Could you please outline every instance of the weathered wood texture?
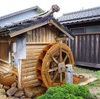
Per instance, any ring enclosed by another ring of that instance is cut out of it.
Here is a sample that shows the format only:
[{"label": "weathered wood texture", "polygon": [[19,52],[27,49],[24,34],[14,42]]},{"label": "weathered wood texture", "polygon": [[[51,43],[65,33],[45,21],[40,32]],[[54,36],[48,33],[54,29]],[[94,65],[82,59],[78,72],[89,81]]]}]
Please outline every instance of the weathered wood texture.
[{"label": "weathered wood texture", "polygon": [[0,74],[7,73],[10,71],[11,64],[5,63],[7,62],[0,61]]},{"label": "weathered wood texture", "polygon": [[37,78],[36,71],[36,67],[37,59],[41,51],[46,45],[47,44],[42,45],[44,44],[40,45],[42,44],[38,45],[35,44],[36,45],[32,44],[27,44],[27,46],[26,59],[24,60],[22,60],[22,87],[36,86],[40,85],[40,83]]},{"label": "weathered wood texture", "polygon": [[55,42],[55,38],[57,37],[57,32],[52,30],[47,26],[39,28],[38,28],[27,32],[27,37],[26,38],[27,42]]},{"label": "weathered wood texture", "polygon": [[5,37],[3,38],[4,37],[0,37],[0,59],[2,59],[8,61],[9,53],[9,39]]},{"label": "weathered wood texture", "polygon": [[100,34],[91,34],[93,35],[89,34],[91,35],[75,35],[75,37],[74,41],[70,40],[70,44],[69,45],[71,48],[74,55],[75,63],[77,65],[85,66],[87,67],[100,68]]},{"label": "weathered wood texture", "polygon": [[[40,83],[37,78],[36,73],[36,67],[37,59],[41,51],[47,44],[56,42],[55,39],[56,38],[58,34],[57,31],[50,29],[49,26],[45,26],[40,28],[39,28],[26,32],[26,41],[27,39],[26,48],[26,59],[22,60],[21,73],[22,87],[35,86],[41,85],[40,84]],[[10,49],[9,50],[10,46],[8,48],[9,42],[12,40],[8,38],[9,39],[5,39],[5,36],[3,39],[1,36],[0,41],[0,50],[4,50],[4,53],[0,53],[0,59],[2,59],[7,60],[9,56],[8,53]],[[12,67],[11,69],[9,66],[10,65],[5,65],[5,64],[0,62],[0,70],[1,74],[5,72],[8,72],[9,69],[13,70],[11,71],[14,72],[17,76],[18,74],[17,67],[16,69]],[[4,47],[2,49],[2,45],[6,47]],[[3,49],[4,48],[6,49]]]},{"label": "weathered wood texture", "polygon": [[36,71],[36,67],[37,59],[40,53],[45,46],[50,43],[56,42],[55,39],[57,37],[57,33],[54,31],[46,27],[40,27],[42,28],[38,28],[27,32],[26,37],[27,44],[26,48],[27,46],[26,53],[26,59],[24,60],[22,60],[22,87],[35,86],[41,85],[40,84],[40,83],[37,78]]},{"label": "weathered wood texture", "polygon": [[68,64],[72,64],[74,67],[74,62],[72,53],[70,49],[66,44],[61,43],[57,43],[55,44],[51,44],[46,46],[42,51],[38,58],[37,67],[37,76],[38,78],[41,82],[41,86],[44,86],[48,88],[54,86],[60,85],[64,83],[65,83],[65,68],[64,66]]}]

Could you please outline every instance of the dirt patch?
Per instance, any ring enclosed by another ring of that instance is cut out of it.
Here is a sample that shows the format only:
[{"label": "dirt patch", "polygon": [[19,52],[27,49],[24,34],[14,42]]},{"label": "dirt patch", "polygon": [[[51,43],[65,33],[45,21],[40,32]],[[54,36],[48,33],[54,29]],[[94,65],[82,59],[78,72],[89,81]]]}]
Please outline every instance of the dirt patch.
[{"label": "dirt patch", "polygon": [[100,99],[100,88],[98,87],[90,87],[89,89],[92,95],[94,95],[96,99]]},{"label": "dirt patch", "polygon": [[86,85],[89,89],[92,95],[93,94],[94,95],[96,99],[100,99],[100,80],[96,80],[96,81],[90,83]]},{"label": "dirt patch", "polygon": [[[91,81],[85,85],[89,88],[89,89],[92,95],[96,97],[93,99],[100,99],[100,80],[96,79],[98,80]],[[99,70],[97,69],[98,70],[89,68],[84,68],[77,66],[79,67],[75,66],[74,69],[74,74],[77,74],[75,73],[80,74],[84,74],[90,76],[92,78],[98,78],[97,72]]]}]

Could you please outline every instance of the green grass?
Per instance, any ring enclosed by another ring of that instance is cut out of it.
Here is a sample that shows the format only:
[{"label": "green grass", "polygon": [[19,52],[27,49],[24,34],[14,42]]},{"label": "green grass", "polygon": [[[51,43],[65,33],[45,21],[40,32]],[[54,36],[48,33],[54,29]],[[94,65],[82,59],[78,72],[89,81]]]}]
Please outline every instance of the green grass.
[{"label": "green grass", "polygon": [[98,95],[100,95],[100,92],[95,93]]},{"label": "green grass", "polygon": [[86,86],[91,87],[100,87],[100,80],[97,79],[96,81],[92,82],[91,82]]},{"label": "green grass", "polygon": [[91,82],[87,85],[92,86],[97,86],[95,82]]},{"label": "green grass", "polygon": [[100,71],[99,69],[96,73],[98,79],[100,82]]},{"label": "green grass", "polygon": [[[82,67],[76,66],[74,66],[74,73],[76,73],[83,74],[81,73],[86,74],[88,74],[94,77],[97,77],[97,70],[89,68]],[[98,75],[99,75],[99,74],[98,73]]]}]

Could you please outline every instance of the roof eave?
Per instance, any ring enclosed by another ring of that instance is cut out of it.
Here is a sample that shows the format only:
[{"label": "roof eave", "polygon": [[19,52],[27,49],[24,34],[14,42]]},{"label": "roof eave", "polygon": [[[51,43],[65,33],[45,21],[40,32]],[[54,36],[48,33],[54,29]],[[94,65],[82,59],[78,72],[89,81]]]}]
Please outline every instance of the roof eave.
[{"label": "roof eave", "polygon": [[74,37],[67,32],[67,29],[66,31],[64,27],[63,29],[63,26],[59,24],[59,25],[52,20],[50,20],[50,24],[51,23],[61,31],[65,34],[71,39],[74,40]]},{"label": "roof eave", "polygon": [[31,30],[45,25],[51,23],[52,24],[61,31],[62,31],[62,33],[66,34],[69,38],[73,40],[75,38],[67,32],[63,27],[63,26],[57,23],[52,19],[51,19],[49,20],[48,20],[44,22],[42,22],[38,24],[36,24],[26,28],[13,32],[11,32],[9,33],[10,37],[14,37],[21,34]]},{"label": "roof eave", "polygon": [[47,21],[37,24],[34,25],[20,30],[13,32],[11,32],[9,33],[10,37],[14,37],[18,35],[22,34],[33,29],[46,25],[48,22]]}]

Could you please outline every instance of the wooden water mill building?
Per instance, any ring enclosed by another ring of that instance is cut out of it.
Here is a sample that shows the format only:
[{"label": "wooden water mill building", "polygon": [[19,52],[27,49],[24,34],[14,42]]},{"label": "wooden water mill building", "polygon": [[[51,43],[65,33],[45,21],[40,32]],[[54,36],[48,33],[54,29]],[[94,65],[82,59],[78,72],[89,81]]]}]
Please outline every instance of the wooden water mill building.
[{"label": "wooden water mill building", "polygon": [[66,40],[71,39],[73,39],[73,35],[69,34],[67,29],[66,29],[60,24],[58,22],[52,15],[46,13],[41,15],[33,17],[29,19],[23,20],[0,28],[0,72],[1,76],[3,73],[11,72],[17,75],[18,79],[18,84],[19,88],[29,87],[32,86],[36,86],[40,85],[48,88],[49,87],[53,86],[60,85],[63,83],[65,83],[65,71],[64,69],[66,64],[70,64],[74,65],[73,55],[72,54],[71,50],[66,44]]}]

